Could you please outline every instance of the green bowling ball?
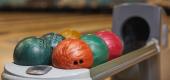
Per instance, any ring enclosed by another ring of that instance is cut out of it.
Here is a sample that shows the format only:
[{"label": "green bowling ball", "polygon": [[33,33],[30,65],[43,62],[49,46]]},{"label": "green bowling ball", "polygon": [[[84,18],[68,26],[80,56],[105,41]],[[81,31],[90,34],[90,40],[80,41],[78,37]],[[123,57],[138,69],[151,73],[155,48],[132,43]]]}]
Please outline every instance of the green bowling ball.
[{"label": "green bowling ball", "polygon": [[58,44],[59,43],[63,40],[65,39],[62,35],[51,32],[51,33],[44,34],[41,38],[45,40],[49,43],[52,48],[56,47]]},{"label": "green bowling ball", "polygon": [[49,44],[44,40],[40,38],[32,37],[28,37],[24,39],[19,42],[15,48],[13,56],[14,62],[16,64],[26,66],[42,65],[49,65],[51,62],[51,56],[52,50]]},{"label": "green bowling ball", "polygon": [[82,34],[81,39],[89,45],[93,53],[94,61],[93,67],[94,67],[107,61],[108,59],[109,54],[108,53],[108,48],[106,44],[102,39],[95,35],[91,34],[85,34],[87,35],[83,35]]}]

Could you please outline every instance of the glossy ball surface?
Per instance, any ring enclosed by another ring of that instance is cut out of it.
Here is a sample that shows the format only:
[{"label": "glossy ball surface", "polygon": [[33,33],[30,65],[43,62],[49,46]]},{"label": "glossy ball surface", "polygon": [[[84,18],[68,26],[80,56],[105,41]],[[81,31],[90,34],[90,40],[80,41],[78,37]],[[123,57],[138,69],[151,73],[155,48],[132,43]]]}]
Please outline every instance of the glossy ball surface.
[{"label": "glossy ball surface", "polygon": [[51,59],[51,53],[52,51],[50,46],[47,42],[42,39],[34,37],[29,37],[27,38],[26,38],[20,41],[15,48],[13,56],[14,60],[14,63],[20,65],[28,66],[41,65],[48,65],[50,63]]},{"label": "glossy ball surface", "polygon": [[50,44],[52,48],[56,47],[59,43],[60,42],[65,39],[62,35],[51,32],[51,33],[44,34],[41,38],[45,40]]},{"label": "glossy ball surface", "polygon": [[109,51],[109,60],[111,60],[120,56],[121,56],[121,55],[123,51],[123,44],[120,38],[114,33],[110,31],[98,31],[100,32],[96,32],[95,34],[104,40],[108,47]]},{"label": "glossy ball surface", "polygon": [[59,33],[67,39],[79,39],[81,35],[81,33],[75,30],[69,29],[65,29],[67,30],[63,30],[63,31]]},{"label": "glossy ball surface", "polygon": [[108,49],[106,44],[102,39],[95,35],[91,34],[88,34],[81,36],[81,39],[89,45],[93,53],[94,61],[93,67],[94,66],[96,66],[105,62],[108,60]]},{"label": "glossy ball surface", "polygon": [[90,68],[92,66],[93,62],[93,56],[92,52],[87,44],[81,40],[77,39],[67,39],[63,40],[61,43],[60,42],[56,48],[55,46],[55,48],[52,55],[52,63],[54,67],[65,69],[71,69],[86,68]]}]

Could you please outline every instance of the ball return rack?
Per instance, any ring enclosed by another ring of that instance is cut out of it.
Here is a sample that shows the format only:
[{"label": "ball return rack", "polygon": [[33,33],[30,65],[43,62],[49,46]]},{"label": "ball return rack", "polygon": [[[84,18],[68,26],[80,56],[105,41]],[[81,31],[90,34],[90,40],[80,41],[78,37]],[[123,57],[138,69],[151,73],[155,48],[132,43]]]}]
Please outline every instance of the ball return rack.
[{"label": "ball return rack", "polygon": [[[47,73],[43,75],[32,75],[26,74],[27,69],[31,66],[22,66],[16,65],[12,63],[6,64],[4,67],[4,71],[2,74],[2,80],[103,80],[108,77],[116,75],[127,69],[136,65],[140,65],[139,66],[140,73],[134,73],[136,74],[140,74],[141,78],[141,80],[162,80],[161,76],[165,76],[161,73],[162,71],[162,67],[161,63],[162,59],[161,55],[163,55],[167,53],[169,49],[168,48],[168,29],[165,18],[165,14],[163,10],[159,7],[145,4],[137,3],[133,4],[123,4],[115,7],[114,10],[113,24],[112,31],[119,35],[122,39],[124,42],[125,50],[125,54],[120,57],[97,66],[90,69],[85,69],[65,70],[61,69],[53,68]],[[128,78],[125,80],[129,80]]]},{"label": "ball return rack", "polygon": [[139,63],[152,57],[160,53],[159,47],[158,44],[153,41],[150,42],[145,46],[142,48],[129,53],[123,56],[113,60],[105,63],[94,68],[90,69],[91,75],[93,79],[94,80],[103,80],[103,79],[113,75],[117,74],[122,71],[129,68],[130,67]]}]

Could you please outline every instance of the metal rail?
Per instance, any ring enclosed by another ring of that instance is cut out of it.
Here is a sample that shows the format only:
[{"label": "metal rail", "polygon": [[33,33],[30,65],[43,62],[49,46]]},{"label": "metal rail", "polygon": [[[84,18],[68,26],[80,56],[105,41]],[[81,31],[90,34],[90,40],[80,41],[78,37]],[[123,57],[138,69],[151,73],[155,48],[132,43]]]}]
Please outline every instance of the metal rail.
[{"label": "metal rail", "polygon": [[93,80],[101,80],[108,77],[116,74],[130,67],[143,61],[152,57],[160,52],[159,50],[159,46],[156,42],[152,40],[153,41],[148,42],[148,44],[142,48],[139,49],[129,53],[120,57],[105,63],[91,69],[90,70],[91,76]]}]

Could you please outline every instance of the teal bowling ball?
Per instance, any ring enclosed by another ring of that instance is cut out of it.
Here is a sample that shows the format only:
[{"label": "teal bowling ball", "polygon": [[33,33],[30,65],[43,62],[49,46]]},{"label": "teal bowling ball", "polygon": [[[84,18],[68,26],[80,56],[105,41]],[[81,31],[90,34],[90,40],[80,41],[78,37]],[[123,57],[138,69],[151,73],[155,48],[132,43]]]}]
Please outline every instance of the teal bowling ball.
[{"label": "teal bowling ball", "polygon": [[51,33],[44,34],[41,38],[45,40],[49,43],[52,48],[56,47],[61,41],[65,39],[62,35],[55,33],[51,32]]},{"label": "teal bowling ball", "polygon": [[88,44],[91,49],[93,53],[94,61],[93,67],[94,67],[101,64],[106,62],[107,61],[109,56],[108,49],[108,48],[105,42],[99,37],[95,35],[91,34],[84,34],[86,35],[82,35],[81,38],[84,42]]},{"label": "teal bowling ball", "polygon": [[49,44],[44,40],[40,38],[32,37],[29,37],[25,38],[19,42],[15,48],[13,56],[14,62],[15,64],[20,65],[27,66],[42,65],[49,65],[51,62],[51,56],[52,50]]}]

